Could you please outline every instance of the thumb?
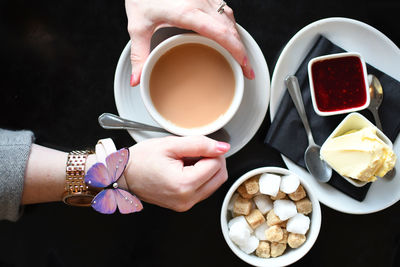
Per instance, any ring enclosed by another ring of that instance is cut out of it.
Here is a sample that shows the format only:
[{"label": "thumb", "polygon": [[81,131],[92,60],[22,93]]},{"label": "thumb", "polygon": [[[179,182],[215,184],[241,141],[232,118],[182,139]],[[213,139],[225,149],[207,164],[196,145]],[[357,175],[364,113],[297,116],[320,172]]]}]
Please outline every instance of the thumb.
[{"label": "thumb", "polygon": [[220,156],[228,152],[230,148],[230,144],[228,143],[216,141],[207,137],[203,136],[187,136],[185,137],[171,137],[169,151],[173,153],[176,158],[193,157],[215,157]]},{"label": "thumb", "polygon": [[131,48],[130,57],[132,68],[132,73],[130,81],[130,84],[132,87],[138,85],[140,81],[140,78],[143,66],[149,54],[150,50],[151,31],[143,34],[137,34],[134,32],[130,33],[131,41]]}]

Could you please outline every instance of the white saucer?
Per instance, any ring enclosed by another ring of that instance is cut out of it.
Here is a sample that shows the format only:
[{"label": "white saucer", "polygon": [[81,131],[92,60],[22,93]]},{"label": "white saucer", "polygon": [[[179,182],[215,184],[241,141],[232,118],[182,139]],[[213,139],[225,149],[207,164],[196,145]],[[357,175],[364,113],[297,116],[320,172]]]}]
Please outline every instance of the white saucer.
[{"label": "white saucer", "polygon": [[[251,80],[245,79],[243,100],[236,114],[228,124],[224,127],[224,131],[219,131],[209,136],[212,138],[221,141],[225,141],[231,143],[231,149],[226,155],[227,158],[237,152],[248,143],[255,134],[263,121],[266,114],[269,102],[270,90],[270,78],[267,64],[260,48],[250,34],[239,25],[237,25],[238,31],[247,50],[248,54],[248,58],[252,65],[255,73],[255,80]],[[130,86],[131,66],[129,54],[130,54],[130,42],[128,42],[119,59],[116,71],[114,83],[114,91],[116,104],[119,115],[124,118],[156,126],[159,126],[151,117],[147,111],[141,98],[140,94],[139,85],[133,88]],[[154,35],[152,41],[152,47],[168,37],[183,31],[175,28],[168,28],[157,31]],[[136,142],[139,142],[151,138],[166,136],[167,134],[145,131],[136,131],[130,130],[129,133]]]},{"label": "white saucer", "polygon": [[[320,34],[323,35],[337,45],[348,51],[358,52],[363,55],[366,62],[400,81],[400,73],[398,70],[400,59],[400,49],[389,39],[383,34],[374,28],[364,23],[355,20],[343,18],[329,18],[317,21],[305,27],[296,34],[292,38],[285,47],[278,60],[272,77],[270,107],[271,121],[274,118],[283,95],[286,89],[284,85],[284,79],[287,75],[295,73],[298,67]],[[310,176],[306,170],[298,166],[284,156],[282,156],[289,169],[304,177],[315,188],[318,199],[325,205],[342,212],[352,214],[364,214],[376,212],[392,205],[400,199],[400,173],[390,180],[386,179],[381,179],[372,184],[364,201],[360,202],[346,195],[329,185],[318,182]],[[400,157],[400,142],[398,137],[394,144],[394,151]],[[396,169],[400,170],[399,159],[396,165]]]}]

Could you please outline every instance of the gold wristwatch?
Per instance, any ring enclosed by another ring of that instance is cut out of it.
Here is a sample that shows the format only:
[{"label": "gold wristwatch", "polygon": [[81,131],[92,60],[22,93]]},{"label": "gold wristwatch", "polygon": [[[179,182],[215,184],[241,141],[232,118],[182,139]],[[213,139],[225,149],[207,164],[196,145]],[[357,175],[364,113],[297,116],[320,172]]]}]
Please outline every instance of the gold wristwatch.
[{"label": "gold wristwatch", "polygon": [[63,202],[69,205],[76,206],[86,207],[91,205],[92,200],[96,194],[89,189],[84,180],[85,174],[86,161],[90,152],[85,150],[83,151],[73,151],[68,154],[67,164],[66,169],[66,180],[65,191],[62,197]]}]

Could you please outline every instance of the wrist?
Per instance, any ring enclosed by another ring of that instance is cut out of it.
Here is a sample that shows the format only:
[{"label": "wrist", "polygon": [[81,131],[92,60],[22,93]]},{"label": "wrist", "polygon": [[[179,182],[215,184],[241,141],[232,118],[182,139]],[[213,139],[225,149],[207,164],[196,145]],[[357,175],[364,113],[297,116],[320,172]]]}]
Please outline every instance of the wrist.
[{"label": "wrist", "polygon": [[118,207],[120,213],[124,214],[137,212],[143,209],[143,205],[137,197],[129,193],[128,186],[124,174],[125,169],[129,162],[129,158],[130,154],[128,149],[124,148],[117,151],[112,140],[108,138],[100,140],[96,146],[96,154],[88,154],[88,151],[74,151],[68,154],[66,173],[66,189],[63,195],[63,201],[67,204],[74,206],[91,206],[97,211],[101,213],[108,214],[114,213]]},{"label": "wrist", "polygon": [[[110,154],[106,153],[105,163],[99,162],[93,165],[88,171],[85,177],[85,183],[91,188],[99,190],[99,192],[94,198],[91,203],[91,206],[97,211],[104,214],[111,214],[115,212],[117,208],[123,214],[137,212],[143,209],[143,205],[137,197],[122,187],[126,187],[126,180],[122,177],[129,160],[130,154],[128,148],[123,148]],[[100,155],[96,155],[97,158]]]},{"label": "wrist", "polygon": [[[120,187],[125,188],[125,190],[126,190],[134,194],[136,194],[132,189],[132,183],[135,178],[135,174],[132,162],[133,162],[134,151],[133,151],[135,146],[133,146],[129,148],[130,158],[121,177],[121,182],[119,183]],[[129,177],[129,181],[127,178],[125,177]]]},{"label": "wrist", "polygon": [[93,155],[87,150],[83,150],[81,151],[73,151],[69,153],[66,166],[65,179],[65,190],[62,196],[63,202],[69,205],[85,207],[90,206],[96,192],[89,188],[85,182],[85,176],[89,168],[88,164],[94,165]]},{"label": "wrist", "polygon": [[56,201],[61,201],[60,197],[64,191],[65,181],[65,164],[67,157],[67,153],[45,147],[33,143],[31,149],[26,168],[25,173],[21,204],[31,204]]}]

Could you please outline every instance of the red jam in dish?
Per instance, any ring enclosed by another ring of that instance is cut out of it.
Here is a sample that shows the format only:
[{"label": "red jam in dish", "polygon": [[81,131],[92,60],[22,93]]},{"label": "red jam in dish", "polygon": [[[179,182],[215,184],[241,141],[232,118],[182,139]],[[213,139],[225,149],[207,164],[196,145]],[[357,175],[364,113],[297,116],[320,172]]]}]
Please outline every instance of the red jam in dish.
[{"label": "red jam in dish", "polygon": [[312,78],[314,86],[314,91],[316,103],[319,110],[323,112],[337,111],[359,107],[365,104],[367,99],[367,92],[364,78],[362,62],[357,56],[347,56],[345,57],[327,59],[314,62],[312,66]]}]

